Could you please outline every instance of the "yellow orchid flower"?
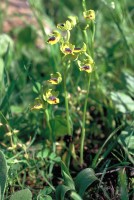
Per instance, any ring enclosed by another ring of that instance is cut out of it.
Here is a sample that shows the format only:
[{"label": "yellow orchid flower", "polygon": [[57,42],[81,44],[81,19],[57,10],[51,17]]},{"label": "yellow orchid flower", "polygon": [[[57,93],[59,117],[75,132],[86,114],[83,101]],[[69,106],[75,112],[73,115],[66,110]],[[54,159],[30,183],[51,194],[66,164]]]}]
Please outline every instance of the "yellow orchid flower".
[{"label": "yellow orchid flower", "polygon": [[88,20],[94,21],[95,19],[95,11],[93,10],[86,10],[88,11],[84,11],[83,14],[83,15],[85,19],[90,19]]},{"label": "yellow orchid flower", "polygon": [[88,64],[86,64],[84,65],[79,67],[80,71],[86,71],[87,73],[91,73],[92,71],[92,66]]},{"label": "yellow orchid flower", "polygon": [[53,31],[53,33],[52,33],[47,41],[47,43],[51,44],[52,45],[57,44],[55,43],[59,42],[60,38],[61,38],[61,34],[57,31]]},{"label": "yellow orchid flower", "polygon": [[89,56],[86,60],[85,58],[83,62],[79,61],[78,62],[80,72],[81,71],[86,71],[87,73],[91,73],[93,69],[93,65],[94,63],[93,59]]},{"label": "yellow orchid flower", "polygon": [[74,48],[75,46],[71,44],[68,42],[66,43],[62,43],[60,47],[60,49],[65,55],[72,54],[73,54]]},{"label": "yellow orchid flower", "polygon": [[70,20],[72,27],[73,27],[77,24],[78,20],[79,19],[75,16],[68,16],[69,21]]},{"label": "yellow orchid flower", "polygon": [[68,20],[64,23],[57,24],[57,28],[63,31],[71,30],[73,27],[70,21]]},{"label": "yellow orchid flower", "polygon": [[53,91],[51,90],[53,89],[48,89],[44,95],[43,93],[43,99],[49,103],[50,104],[58,104],[59,102],[59,98],[57,98],[58,93]]},{"label": "yellow orchid flower", "polygon": [[62,77],[60,73],[58,72],[57,72],[54,74],[49,75],[51,76],[50,80],[48,80],[48,82],[55,85],[59,84],[62,80]]},{"label": "yellow orchid flower", "polygon": [[32,107],[31,106],[31,110],[39,110],[44,108],[44,106],[42,100],[38,98],[36,98],[34,103]]},{"label": "yellow orchid flower", "polygon": [[79,53],[86,52],[87,47],[85,43],[83,43],[83,47],[82,48],[76,47],[74,48],[73,52],[75,53]]}]

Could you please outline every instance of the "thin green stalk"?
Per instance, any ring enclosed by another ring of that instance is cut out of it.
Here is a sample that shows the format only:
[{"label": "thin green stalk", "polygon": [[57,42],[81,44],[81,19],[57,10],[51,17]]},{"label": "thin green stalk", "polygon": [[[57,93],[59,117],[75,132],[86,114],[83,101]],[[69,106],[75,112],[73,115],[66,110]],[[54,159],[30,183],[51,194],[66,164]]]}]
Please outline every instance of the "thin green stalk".
[{"label": "thin green stalk", "polygon": [[[72,135],[71,132],[71,130],[69,118],[69,112],[68,99],[68,95],[66,85],[66,73],[65,71],[64,78],[64,82],[63,80],[64,84],[63,82],[64,86],[64,95],[65,101],[66,115],[67,125],[68,135]],[[66,159],[66,164],[68,167],[69,168],[70,163],[71,155],[70,151],[69,151]],[[69,150],[71,150],[70,148],[70,144],[69,146]]]},{"label": "thin green stalk", "polygon": [[[87,108],[88,98],[90,86],[91,78],[91,73],[90,75],[89,73],[88,78],[87,92],[86,95],[85,100],[83,113],[82,128],[81,138],[80,151],[80,165],[82,165],[84,160],[83,161],[84,148],[85,134],[85,130],[86,114]],[[95,31],[95,27],[94,22],[90,22],[92,23],[91,26],[92,27],[91,34],[91,44],[89,44],[87,33],[87,30],[84,30],[84,35],[86,43],[88,47],[87,51],[88,53],[88,55],[89,53],[94,60],[94,41]],[[84,0],[83,2],[85,2]],[[84,7],[83,8],[84,10]]]},{"label": "thin green stalk", "polygon": [[66,114],[67,124],[68,134],[71,135],[71,130],[69,118],[69,112],[68,99],[68,95],[66,85],[66,73],[64,76],[64,88],[65,102]]},{"label": "thin green stalk", "polygon": [[46,108],[45,112],[46,120],[49,131],[50,135],[50,139],[53,145],[53,134],[52,129],[50,123],[48,110]]},{"label": "thin green stalk", "polygon": [[71,31],[67,30],[67,39],[68,43],[70,39],[70,32]]},{"label": "thin green stalk", "polygon": [[82,0],[82,6],[84,11],[86,11],[86,4],[85,0]]},{"label": "thin green stalk", "polygon": [[[52,151],[55,152],[56,150],[55,137],[54,137],[52,128],[50,122],[48,110],[46,108],[45,112],[47,125],[49,129],[50,136],[50,140],[52,145]],[[49,174],[51,174],[53,170],[54,164],[55,163],[51,163],[50,166],[49,170]]]},{"label": "thin green stalk", "polygon": [[87,108],[88,98],[90,86],[91,78],[91,74],[89,74],[88,77],[88,83],[86,96],[84,106],[83,116],[82,125],[81,141],[80,148],[80,165],[84,164],[83,163],[83,159],[84,149],[85,133],[85,128],[86,116],[86,112]]},{"label": "thin green stalk", "polygon": [[[64,93],[65,103],[66,112],[67,128],[68,132],[67,134],[71,136],[72,136],[71,124],[70,123],[69,107],[68,98],[68,94],[66,84],[67,74],[69,67],[70,69],[70,65],[69,62],[67,66],[66,67],[65,65],[66,69],[64,73],[63,85],[64,89]],[[76,162],[77,158],[74,145],[73,142],[69,144],[69,149],[68,154],[66,160],[66,164],[68,167],[69,168],[71,156],[73,157],[73,160],[74,158]]]}]

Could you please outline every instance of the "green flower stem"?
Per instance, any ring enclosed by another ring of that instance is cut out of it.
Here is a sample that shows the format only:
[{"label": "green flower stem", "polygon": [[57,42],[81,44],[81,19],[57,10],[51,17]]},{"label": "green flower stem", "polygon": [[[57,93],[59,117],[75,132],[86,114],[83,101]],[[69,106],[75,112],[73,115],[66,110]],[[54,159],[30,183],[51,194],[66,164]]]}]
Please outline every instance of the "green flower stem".
[{"label": "green flower stem", "polygon": [[[85,41],[87,45],[87,47],[89,47],[89,42],[87,32],[87,30],[84,30],[83,32]],[[89,50],[90,52],[89,48],[87,50],[88,54],[90,54],[90,53]]]},{"label": "green flower stem", "polygon": [[47,109],[45,109],[45,115],[47,124],[49,131],[50,135],[50,139],[53,145],[53,133],[50,123],[49,114]]},{"label": "green flower stem", "polygon": [[84,108],[83,114],[82,127],[81,139],[80,148],[80,165],[84,164],[83,163],[83,159],[84,149],[85,133],[85,128],[86,116],[86,112],[87,108],[88,98],[90,86],[91,78],[91,74],[88,74],[88,82],[87,91],[85,99]]},{"label": "green flower stem", "polygon": [[[83,113],[82,128],[81,138],[80,151],[80,165],[82,166],[84,161],[83,156],[84,158],[84,148],[85,134],[85,130],[86,114],[87,108],[88,98],[90,86],[91,78],[91,73],[90,75],[89,73],[88,78],[87,92],[86,95],[85,100]],[[87,50],[89,54],[90,54],[93,59],[94,59],[94,41],[95,31],[95,27],[94,23],[90,24],[92,25],[91,40],[91,44],[89,45],[87,33],[87,30],[84,30],[84,34],[85,40],[88,45],[86,46],[88,46],[88,50]],[[89,49],[90,48],[92,49]]]},{"label": "green flower stem", "polygon": [[86,11],[86,4],[85,0],[82,0],[82,6],[84,11]]},{"label": "green flower stem", "polygon": [[91,40],[91,55],[94,60],[94,44],[95,30],[95,25],[93,21],[92,23],[92,27]]},{"label": "green flower stem", "polygon": [[67,30],[67,39],[68,43],[70,39],[70,32],[71,31]]},{"label": "green flower stem", "polygon": [[[66,78],[67,74],[66,76],[67,71],[67,69],[64,75],[63,85],[64,83],[63,87],[64,85],[64,95],[65,101],[66,115],[67,125],[68,135],[72,135],[71,130],[69,117],[69,113],[68,98],[68,94],[66,86]],[[66,158],[66,164],[68,167],[69,168],[71,157],[71,149],[72,151],[70,144],[69,146],[69,150],[68,154]],[[69,66],[68,67],[69,69]]]},{"label": "green flower stem", "polygon": [[[68,135],[72,136],[72,132],[70,122],[69,108],[68,103],[69,105],[68,100],[68,94],[66,84],[67,73],[69,68],[70,68],[70,64],[68,62],[68,66],[64,66],[67,67],[65,72],[64,75],[63,83],[64,91],[65,104],[66,112],[66,117],[67,123]],[[66,164],[68,167],[69,168],[71,156],[75,159],[76,163],[77,162],[77,158],[74,145],[73,143],[70,143],[68,153],[66,160]]]},{"label": "green flower stem", "polygon": [[68,99],[68,95],[66,85],[66,73],[64,76],[64,88],[65,102],[66,114],[67,124],[68,134],[71,135],[73,135],[71,133],[71,129],[69,119],[69,112]]}]

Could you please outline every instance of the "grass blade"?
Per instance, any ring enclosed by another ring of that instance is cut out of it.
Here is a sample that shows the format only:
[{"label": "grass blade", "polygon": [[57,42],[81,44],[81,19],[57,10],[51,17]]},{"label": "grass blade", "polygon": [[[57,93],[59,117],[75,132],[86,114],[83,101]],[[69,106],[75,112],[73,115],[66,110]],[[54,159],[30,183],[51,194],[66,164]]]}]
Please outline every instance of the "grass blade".
[{"label": "grass blade", "polygon": [[92,168],[96,168],[99,163],[100,163],[102,159],[101,158],[98,162],[99,157],[101,154],[103,149],[112,137],[124,126],[122,125],[121,125],[118,127],[111,133],[102,146],[99,150],[94,159],[93,160],[92,164]]},{"label": "grass blade", "polygon": [[5,157],[3,153],[2,152],[1,150],[0,152],[0,196],[1,196],[0,200],[3,200],[4,199],[4,195],[5,187],[7,179],[7,165]]},{"label": "grass blade", "polygon": [[126,173],[125,168],[124,168],[120,170],[118,176],[119,181],[118,179],[118,181],[120,189],[120,199],[123,200],[129,200],[128,196],[127,181],[127,177]]}]

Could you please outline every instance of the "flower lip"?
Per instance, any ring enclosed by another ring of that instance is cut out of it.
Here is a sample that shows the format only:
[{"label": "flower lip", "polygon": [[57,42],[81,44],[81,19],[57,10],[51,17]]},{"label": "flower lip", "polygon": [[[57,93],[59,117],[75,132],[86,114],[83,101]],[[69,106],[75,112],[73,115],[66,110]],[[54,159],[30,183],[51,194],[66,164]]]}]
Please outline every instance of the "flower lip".
[{"label": "flower lip", "polygon": [[52,45],[56,44],[58,41],[59,43],[59,41],[61,37],[60,33],[57,31],[53,31],[48,40],[47,39],[47,43],[51,44]]},{"label": "flower lip", "polygon": [[92,66],[87,65],[80,67],[85,70],[89,70],[91,67]]},{"label": "flower lip", "polygon": [[50,104],[58,104],[59,102],[59,98],[57,98],[58,93],[54,91],[51,90],[53,89],[48,89],[45,93],[44,95],[43,93],[43,99],[49,103]]},{"label": "flower lip", "polygon": [[38,110],[43,109],[43,104],[39,102],[35,104],[31,109],[32,110]]},{"label": "flower lip", "polygon": [[54,96],[50,96],[47,101],[49,101],[47,102],[51,104],[55,104],[59,103],[59,99]]},{"label": "flower lip", "polygon": [[55,41],[57,39],[55,38],[57,37],[53,36],[49,38],[47,42]]},{"label": "flower lip", "polygon": [[58,78],[51,78],[49,81],[50,83],[53,82],[58,83]]},{"label": "flower lip", "polygon": [[43,108],[42,104],[40,103],[39,103],[33,106],[35,107],[32,108],[38,109]]},{"label": "flower lip", "polygon": [[90,19],[93,20],[94,18],[94,16],[93,15],[90,15],[85,17],[86,19]]},{"label": "flower lip", "polygon": [[[56,84],[55,85],[60,83],[62,81],[62,77],[60,73],[58,72],[54,73],[56,74],[51,74],[51,78],[47,81],[52,84]],[[50,94],[50,96],[51,96],[51,95]]]},{"label": "flower lip", "polygon": [[65,48],[65,52],[70,53],[72,53],[72,50],[69,48]]},{"label": "flower lip", "polygon": [[56,99],[56,97],[54,96],[50,96],[49,98],[50,100],[55,101]]},{"label": "flower lip", "polygon": [[73,54],[74,47],[75,46],[68,42],[65,43],[62,43],[61,47],[60,45],[60,50],[61,50],[63,54],[68,55],[69,54]]},{"label": "flower lip", "polygon": [[86,71],[87,73],[91,73],[92,71],[92,66],[88,65],[90,64],[86,64],[83,66],[79,67],[80,71]]},{"label": "flower lip", "polygon": [[76,47],[75,47],[73,51],[73,52],[77,53],[78,52],[79,53],[80,52],[82,48]]}]

